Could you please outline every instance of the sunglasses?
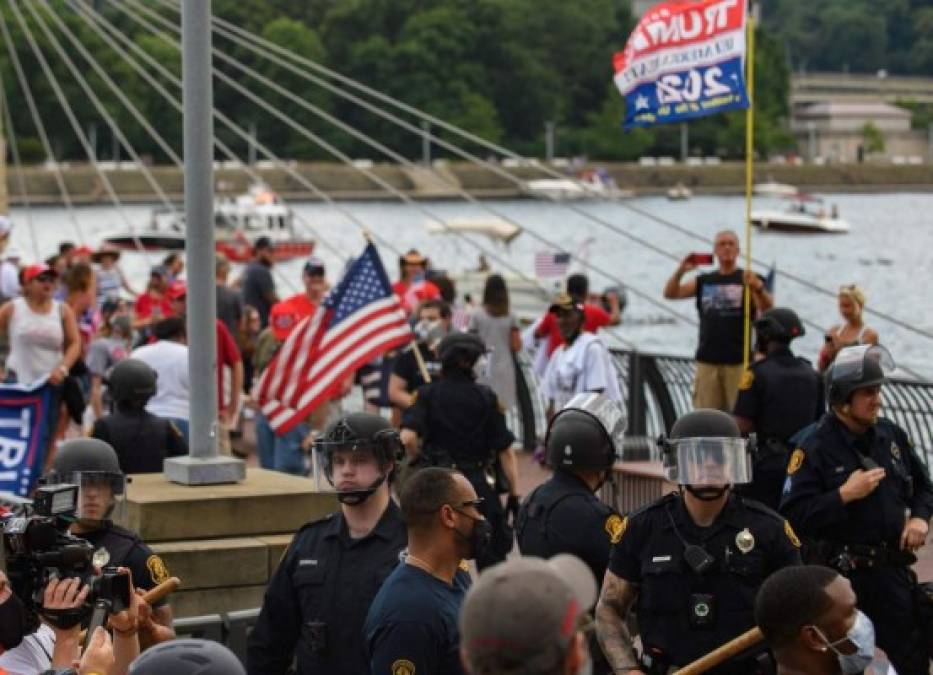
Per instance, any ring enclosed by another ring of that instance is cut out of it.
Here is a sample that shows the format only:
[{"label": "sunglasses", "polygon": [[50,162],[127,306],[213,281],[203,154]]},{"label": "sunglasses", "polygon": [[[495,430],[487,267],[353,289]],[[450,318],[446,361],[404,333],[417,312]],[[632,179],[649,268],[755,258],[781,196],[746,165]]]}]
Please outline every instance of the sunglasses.
[{"label": "sunglasses", "polygon": [[472,500],[465,501],[455,504],[450,505],[456,510],[469,507],[473,507],[478,508],[484,502],[484,498],[479,497]]},{"label": "sunglasses", "polygon": [[42,282],[53,282],[55,279],[54,275],[44,273],[39,275],[35,277],[35,280]]}]

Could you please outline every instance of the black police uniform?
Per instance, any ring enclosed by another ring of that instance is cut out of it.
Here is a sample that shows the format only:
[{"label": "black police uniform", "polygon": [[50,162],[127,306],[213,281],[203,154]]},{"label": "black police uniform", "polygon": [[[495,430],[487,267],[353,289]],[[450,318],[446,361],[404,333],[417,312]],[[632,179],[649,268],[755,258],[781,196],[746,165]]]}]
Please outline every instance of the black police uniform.
[{"label": "black police uniform", "polygon": [[808,360],[794,355],[788,347],[770,353],[762,360],[754,364],[743,374],[734,410],[735,415],[753,421],[758,443],[753,472],[753,482],[739,487],[737,492],[749,498],[757,500],[774,509],[779,507],[790,451],[789,440],[797,432],[818,419],[824,411],[824,400],[822,382]]},{"label": "black police uniform", "polygon": [[95,421],[91,436],[110,444],[116,452],[122,472],[126,474],[141,473],[157,473],[162,472],[165,457],[188,455],[188,447],[183,436],[177,427],[169,420],[155,416],[143,409],[120,409]]},{"label": "black police uniform", "polygon": [[[674,492],[623,519],[619,541],[612,550],[608,569],[618,577],[638,586],[636,610],[643,648],[643,661],[648,673],[666,673],[669,666],[682,667],[755,626],[753,611],[756,593],[762,582],[777,569],[800,563],[799,542],[790,525],[775,512],[755,501],[731,495],[720,515],[710,527],[699,527],[693,522],[680,495]],[[763,654],[763,646],[707,672],[718,674],[751,675],[760,671],[755,659]],[[710,557],[704,572],[695,571],[688,563],[696,552],[697,545]]]},{"label": "black police uniform", "polygon": [[[573,554],[585,562],[597,580],[603,580],[608,564],[611,544],[617,543],[622,530],[622,518],[610,507],[599,500],[583,480],[570,471],[557,470],[550,479],[535,489],[522,503],[516,522],[516,538],[521,553],[546,559],[562,553]],[[611,669],[593,635],[590,647],[595,675],[611,673]]]},{"label": "black police uniform", "polygon": [[390,575],[372,603],[363,628],[369,668],[358,672],[376,675],[463,675],[459,651],[460,640],[458,618],[463,601],[471,582],[466,565],[462,563],[450,584],[413,565],[402,564]]},{"label": "black police uniform", "polygon": [[[110,556],[107,566],[125,567],[131,569],[134,586],[147,591],[171,577],[164,563],[136,533],[107,521],[103,527],[90,532],[81,533],[75,535],[86,540],[96,549],[105,548]],[[154,605],[158,607],[166,604],[168,600],[164,599]]]},{"label": "black police uniform", "polygon": [[295,536],[267,588],[259,619],[250,636],[247,655],[247,670],[250,675],[282,675],[288,671],[296,655],[298,674],[325,673],[336,675],[358,675],[369,671],[363,653],[362,628],[369,606],[384,581],[399,563],[401,553],[407,544],[407,533],[397,506],[391,501],[374,529],[362,539],[351,539],[344,516],[338,512],[303,526]]},{"label": "black police uniform", "polygon": [[[903,430],[883,417],[865,434],[859,436],[850,431],[833,413],[828,413],[800,439],[789,461],[781,510],[807,540],[807,561],[833,565],[850,579],[860,607],[874,622],[878,644],[901,675],[928,674],[929,658],[914,604],[919,589],[910,566],[916,557],[898,548],[907,514],[928,521],[933,513],[933,487],[926,469]],[[844,506],[838,490],[855,470],[883,467],[887,474],[871,494]]]},{"label": "black police uniform", "polygon": [[492,540],[488,553],[476,563],[481,569],[504,559],[513,546],[513,533],[507,522],[499,495],[488,479],[496,453],[509,447],[514,442],[514,434],[507,428],[504,415],[495,394],[489,387],[475,383],[466,373],[454,372],[420,388],[414,404],[403,413],[401,427],[414,430],[423,440],[423,464],[454,467],[465,475],[484,502],[478,507],[492,527]]}]

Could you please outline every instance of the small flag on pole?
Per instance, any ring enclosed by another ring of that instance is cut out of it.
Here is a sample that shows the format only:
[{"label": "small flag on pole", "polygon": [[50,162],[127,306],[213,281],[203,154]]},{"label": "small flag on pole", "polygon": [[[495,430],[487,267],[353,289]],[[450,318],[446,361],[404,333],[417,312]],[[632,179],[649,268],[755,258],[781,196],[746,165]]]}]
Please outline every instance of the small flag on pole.
[{"label": "small flag on pole", "polygon": [[625,128],[683,121],[738,108],[747,108],[749,104],[745,86],[744,63],[746,48],[746,0],[671,0],[657,4],[646,11],[628,40],[625,49],[614,56],[615,83],[626,100]]},{"label": "small flag on pole", "polygon": [[571,253],[550,251],[539,251],[535,257],[535,273],[540,278],[564,277],[569,267],[571,260]]},{"label": "small flag on pole", "polygon": [[305,318],[296,325],[260,379],[258,401],[263,413],[277,434],[284,434],[307,417],[314,409],[327,400],[348,376],[361,366],[387,351],[411,342],[413,335],[397,296],[392,291],[387,275],[374,245],[369,243],[360,257],[353,262],[343,278],[314,314]]}]

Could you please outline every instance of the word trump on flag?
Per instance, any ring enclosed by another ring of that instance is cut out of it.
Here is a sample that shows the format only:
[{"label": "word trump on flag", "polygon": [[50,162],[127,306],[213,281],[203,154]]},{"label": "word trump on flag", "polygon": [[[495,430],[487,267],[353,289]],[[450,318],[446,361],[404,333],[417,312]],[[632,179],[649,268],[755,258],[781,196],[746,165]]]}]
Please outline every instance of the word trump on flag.
[{"label": "word trump on flag", "polygon": [[625,128],[683,121],[733,109],[747,108],[749,104],[744,77],[744,62],[746,50],[746,0],[672,0],[657,4],[645,13],[629,38],[624,50],[614,55],[614,82],[626,100]]}]

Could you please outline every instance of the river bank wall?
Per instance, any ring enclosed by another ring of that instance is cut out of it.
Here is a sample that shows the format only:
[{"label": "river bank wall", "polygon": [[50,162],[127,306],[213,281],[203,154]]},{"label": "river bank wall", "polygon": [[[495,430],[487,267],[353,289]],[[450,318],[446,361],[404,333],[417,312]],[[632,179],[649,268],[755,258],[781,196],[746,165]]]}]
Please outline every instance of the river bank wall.
[{"label": "river bank wall", "polygon": [[[756,181],[774,180],[795,185],[808,192],[878,192],[933,191],[933,165],[870,165],[789,166],[768,164],[756,167]],[[432,169],[418,168],[414,170],[396,165],[377,164],[367,170],[396,189],[415,199],[454,199],[460,196],[454,185],[479,198],[500,199],[524,197],[520,184],[486,168],[466,163],[439,162]],[[295,162],[288,165],[303,181],[284,169],[253,167],[254,171],[287,200],[322,200],[307,184],[336,200],[367,200],[396,199],[393,195],[356,168],[331,163]],[[621,188],[632,190],[637,194],[660,194],[679,182],[689,186],[696,194],[739,194],[744,191],[745,169],[741,162],[699,166],[681,165],[658,166],[600,163],[613,177]],[[20,175],[12,166],[8,168],[8,194],[12,205],[34,204],[60,205],[66,202],[53,171],[43,167],[25,167]],[[106,204],[112,201],[104,182],[91,165],[70,164],[61,166],[67,196],[74,204]],[[159,202],[161,197],[137,166],[107,168],[104,173],[120,200],[129,203]],[[219,194],[236,195],[246,190],[252,180],[242,168],[222,166],[214,172]],[[175,167],[151,167],[150,172],[167,198],[173,201],[181,201],[183,193],[183,173]],[[500,171],[523,181],[547,177],[540,167],[528,166],[516,168],[498,167]]]}]

